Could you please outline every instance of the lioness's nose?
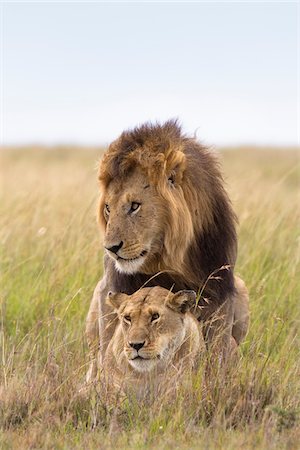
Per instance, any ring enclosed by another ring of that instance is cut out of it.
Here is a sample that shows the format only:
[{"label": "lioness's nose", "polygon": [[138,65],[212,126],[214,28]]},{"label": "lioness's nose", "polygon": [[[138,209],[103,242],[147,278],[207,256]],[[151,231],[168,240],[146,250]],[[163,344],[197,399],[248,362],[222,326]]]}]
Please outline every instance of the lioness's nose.
[{"label": "lioness's nose", "polygon": [[106,247],[105,246],[106,250],[113,252],[112,253],[118,254],[117,253],[121,248],[123,245],[123,241],[121,241],[118,245],[114,245],[110,247]]},{"label": "lioness's nose", "polygon": [[139,349],[140,349],[144,346],[145,342],[145,341],[143,342],[129,342],[129,345],[136,350],[139,351]]}]

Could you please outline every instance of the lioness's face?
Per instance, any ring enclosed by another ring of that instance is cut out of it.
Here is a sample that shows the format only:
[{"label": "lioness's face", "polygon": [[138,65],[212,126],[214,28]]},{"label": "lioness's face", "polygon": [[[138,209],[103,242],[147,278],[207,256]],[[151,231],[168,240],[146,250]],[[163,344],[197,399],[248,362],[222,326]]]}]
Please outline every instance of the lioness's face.
[{"label": "lioness's face", "polygon": [[185,331],[184,316],[191,306],[195,305],[196,295],[194,291],[181,291],[175,294],[161,287],[155,287],[153,288],[144,288],[129,296],[125,294],[109,294],[108,301],[116,310],[122,327],[124,338],[124,354],[131,366],[136,370],[142,372],[151,370],[161,362],[165,362],[171,359],[175,352],[182,343],[185,337]]},{"label": "lioness's face", "polygon": [[119,180],[112,180],[109,185],[105,193],[101,206],[100,214],[103,214],[106,222],[106,226],[104,240],[104,244],[107,254],[115,260],[116,267],[119,271],[127,273],[135,273],[149,262],[153,256],[159,252],[163,241],[163,237],[162,232],[165,212],[161,200],[156,193],[155,187],[149,184],[148,180],[141,170],[137,169],[122,182]]}]

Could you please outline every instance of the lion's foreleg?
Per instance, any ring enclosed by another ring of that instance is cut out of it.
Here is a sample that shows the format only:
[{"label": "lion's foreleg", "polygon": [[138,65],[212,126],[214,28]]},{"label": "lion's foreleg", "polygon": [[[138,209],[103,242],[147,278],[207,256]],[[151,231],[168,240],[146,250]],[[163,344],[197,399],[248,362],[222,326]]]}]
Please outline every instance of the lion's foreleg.
[{"label": "lion's foreleg", "polygon": [[225,362],[234,355],[236,358],[238,346],[246,336],[249,325],[249,297],[247,289],[244,282],[239,277],[235,276],[235,292],[232,297],[227,299],[219,308],[214,310],[211,306],[206,313],[204,329],[204,336],[211,356],[210,360],[213,365],[217,362],[219,364]]},{"label": "lion's foreleg", "polygon": [[234,318],[232,331],[232,335],[236,341],[238,345],[240,344],[245,337],[248,331],[250,314],[249,311],[249,296],[248,291],[243,280],[236,276],[235,277],[235,283],[236,293],[234,297]]},{"label": "lion's foreleg", "polygon": [[106,303],[107,294],[109,290],[107,284],[106,284],[101,291],[99,302],[99,344],[98,361],[98,365],[101,369],[103,364],[105,354],[109,343],[114,333],[117,323],[117,314],[113,310],[111,306]]},{"label": "lion's foreleg", "polygon": [[213,309],[210,308],[209,316],[205,323],[203,328],[204,332],[204,336],[210,355],[211,362],[217,363],[218,366],[226,362],[230,355],[232,330],[234,315],[234,308],[232,298],[228,298],[220,307]]},{"label": "lion's foreleg", "polygon": [[92,299],[86,320],[86,324],[85,333],[89,350],[90,361],[90,365],[88,371],[86,375],[86,382],[88,383],[92,381],[96,378],[97,372],[97,356],[99,345],[99,303],[101,287],[102,279],[97,285],[94,291]]}]

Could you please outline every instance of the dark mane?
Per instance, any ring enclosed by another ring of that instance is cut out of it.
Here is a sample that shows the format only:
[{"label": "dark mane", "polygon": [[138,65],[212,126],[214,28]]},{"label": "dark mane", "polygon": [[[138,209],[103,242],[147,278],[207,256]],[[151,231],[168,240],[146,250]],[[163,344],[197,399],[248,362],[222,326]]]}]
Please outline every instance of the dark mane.
[{"label": "dark mane", "polygon": [[128,162],[131,154],[137,149],[144,149],[144,153],[147,146],[151,146],[151,150],[153,154],[158,154],[167,150],[170,145],[180,144],[184,138],[181,132],[181,128],[177,120],[173,119],[168,121],[162,125],[158,123],[154,124],[150,123],[146,123],[131,130],[125,131],[121,134],[119,138],[112,142],[109,147],[107,154],[103,158],[105,165],[105,171],[100,170],[99,179],[107,183],[111,179],[120,178],[125,175],[126,177],[130,169],[130,164]]},{"label": "dark mane", "polygon": [[[149,167],[152,171],[154,166],[157,173],[161,170],[159,165],[155,166],[156,159],[165,154],[165,166],[174,164],[176,171],[181,164],[181,185],[192,223],[192,241],[187,244],[181,269],[176,268],[177,274],[164,273],[151,280],[147,286],[159,285],[175,292],[182,289],[193,289],[201,293],[201,304],[205,305],[207,300],[215,305],[219,305],[232,296],[234,289],[234,282],[233,271],[236,259],[237,249],[237,242],[235,226],[236,218],[227,194],[224,188],[224,184],[216,157],[193,138],[189,138],[181,133],[181,129],[177,121],[171,120],[162,125],[158,124],[146,124],[129,131],[123,132],[119,138],[111,144],[103,160],[99,176],[102,186],[107,185],[112,178],[122,177],[129,173],[133,164],[139,164],[143,167]],[[105,258],[106,271],[109,271],[114,290],[131,294],[141,287],[151,276],[140,273],[129,275],[117,272],[112,261]],[[184,223],[186,217],[182,211],[183,216],[178,219],[180,224]],[[174,159],[181,158],[179,163]],[[175,261],[177,255],[173,255]]]},{"label": "dark mane", "polygon": [[145,123],[140,126],[128,131],[124,131],[121,135],[118,142],[120,153],[124,155],[128,152],[134,150],[137,146],[141,147],[148,142],[155,142],[163,144],[169,140],[173,142],[177,140],[179,141],[183,138],[180,125],[177,119],[173,119],[168,121],[163,124],[155,123],[156,124],[149,123]]}]

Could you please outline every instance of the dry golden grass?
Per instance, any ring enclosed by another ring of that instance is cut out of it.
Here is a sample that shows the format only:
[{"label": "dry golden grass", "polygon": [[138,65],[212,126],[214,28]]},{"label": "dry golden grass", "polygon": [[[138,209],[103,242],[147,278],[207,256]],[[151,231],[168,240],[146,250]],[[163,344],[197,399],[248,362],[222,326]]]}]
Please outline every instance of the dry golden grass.
[{"label": "dry golden grass", "polygon": [[183,385],[171,403],[157,398],[151,407],[136,405],[133,399],[122,405],[123,431],[118,439],[112,441],[108,434],[110,413],[96,388],[86,396],[78,395],[78,387],[83,380],[88,362],[84,333],[84,322],[93,289],[102,272],[101,241],[95,219],[97,192],[95,165],[101,149],[36,149],[2,150],[1,157],[0,240],[1,246],[1,298],[0,443],[1,448],[139,448],[203,448],[207,449],[240,448],[276,448],[297,449],[300,441],[300,363],[299,352],[300,288],[299,277],[300,244],[299,189],[300,185],[299,154],[296,150],[247,149],[227,150],[222,153],[226,183],[239,218],[239,256],[237,270],[245,280],[250,291],[251,325],[249,334],[241,349],[242,357],[235,367],[230,368],[226,378],[212,380],[209,389],[203,387],[201,370],[193,379],[194,391]]}]

